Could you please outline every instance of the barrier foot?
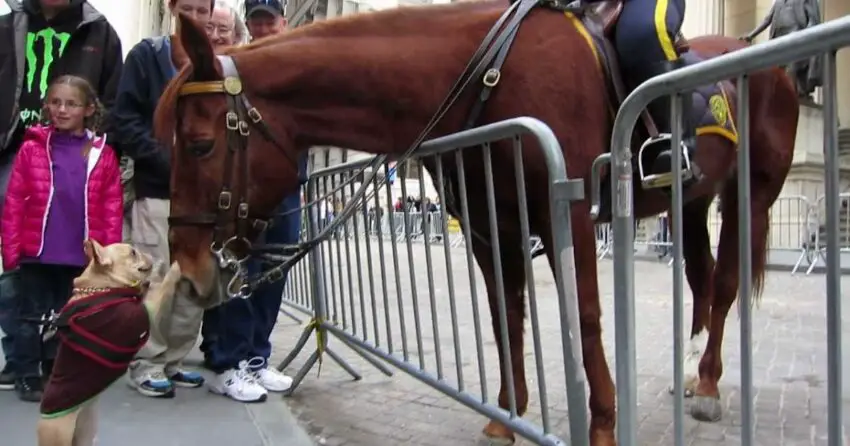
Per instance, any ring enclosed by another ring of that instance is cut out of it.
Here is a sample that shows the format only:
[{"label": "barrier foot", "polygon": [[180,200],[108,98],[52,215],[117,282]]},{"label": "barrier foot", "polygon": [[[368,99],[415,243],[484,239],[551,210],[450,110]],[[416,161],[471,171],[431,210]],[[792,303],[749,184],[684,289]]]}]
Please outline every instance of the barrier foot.
[{"label": "barrier foot", "polygon": [[[317,349],[310,356],[304,364],[293,377],[293,381],[291,385],[287,390],[283,392],[283,396],[287,397],[292,395],[300,384],[303,381],[307,374],[317,362],[319,357],[319,353]],[[282,370],[281,365],[278,369]]]},{"label": "barrier foot", "polygon": [[279,364],[277,368],[278,371],[283,371],[297,356],[303,349],[310,337],[311,333],[317,328],[311,324],[306,327],[290,352]]},{"label": "barrier foot", "polygon": [[284,315],[295,321],[297,323],[302,325],[303,321],[288,311],[280,307],[279,312]]},{"label": "barrier foot", "polygon": [[326,330],[322,323],[318,323],[314,321],[305,328],[291,351],[277,366],[277,370],[282,371],[289,366],[292,362],[301,352],[314,332],[317,336],[317,348],[310,356],[294,376],[292,385],[283,395],[291,396],[309,372],[319,362],[321,354],[326,354],[356,381],[361,380],[362,376],[344,359],[326,345],[331,336],[337,339],[385,375],[390,377],[394,375],[391,370],[368,352],[357,345],[340,336],[335,332]]},{"label": "barrier foot", "polygon": [[325,353],[335,362],[348,373],[349,373],[356,382],[362,379],[362,376],[349,364],[341,357],[335,353],[332,349],[326,347]]},{"label": "barrier foot", "polygon": [[328,332],[338,339],[350,348],[362,358],[387,376],[391,377],[394,375],[392,371],[381,362],[368,352],[362,349],[358,346],[332,332]]}]

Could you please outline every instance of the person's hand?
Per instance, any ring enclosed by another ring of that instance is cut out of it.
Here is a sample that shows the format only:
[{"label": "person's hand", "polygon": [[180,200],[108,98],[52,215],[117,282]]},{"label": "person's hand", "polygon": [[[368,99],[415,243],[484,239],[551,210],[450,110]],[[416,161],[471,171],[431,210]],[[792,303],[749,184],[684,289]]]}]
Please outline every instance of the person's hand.
[{"label": "person's hand", "polygon": [[741,36],[737,38],[747,43],[752,43],[753,38],[749,36]]}]

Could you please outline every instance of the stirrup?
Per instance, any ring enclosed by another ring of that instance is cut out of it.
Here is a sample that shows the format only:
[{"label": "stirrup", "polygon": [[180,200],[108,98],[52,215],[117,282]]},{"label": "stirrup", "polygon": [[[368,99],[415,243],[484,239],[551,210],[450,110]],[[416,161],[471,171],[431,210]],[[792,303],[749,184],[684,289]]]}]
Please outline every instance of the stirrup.
[{"label": "stirrup", "polygon": [[[645,150],[652,145],[672,140],[672,135],[668,133],[661,133],[657,137],[647,139],[641,146],[638,153],[638,164],[639,174],[643,188],[648,189],[672,187],[673,181],[673,171],[647,175],[644,169],[644,164]],[[682,181],[684,182],[694,177],[689,152],[683,139],[680,143],[679,149],[684,163],[681,171]]]}]

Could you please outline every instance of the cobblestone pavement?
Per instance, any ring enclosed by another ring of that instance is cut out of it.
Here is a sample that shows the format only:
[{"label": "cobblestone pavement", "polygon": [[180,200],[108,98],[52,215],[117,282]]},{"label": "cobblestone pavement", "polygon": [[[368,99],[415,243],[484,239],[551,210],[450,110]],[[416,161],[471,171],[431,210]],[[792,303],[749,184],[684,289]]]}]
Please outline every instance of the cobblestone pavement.
[{"label": "cobblestone pavement", "polygon": [[[319,378],[314,368],[291,398],[291,408],[320,445],[375,446],[403,444],[444,446],[485,444],[480,434],[485,418],[398,370],[392,378],[383,375],[334,338],[329,344],[364,376],[357,382],[326,357]],[[825,289],[823,276],[792,276],[785,272],[769,272],[763,298],[753,314],[756,443],[764,446],[826,444],[826,360]],[[672,379],[672,270],[664,263],[637,261],[635,268],[636,285],[639,428],[639,445],[672,444],[672,398],[666,390]],[[389,312],[394,351],[401,356],[399,305],[403,308],[410,362],[419,364],[407,252],[404,244],[398,245],[401,293],[397,293],[396,279],[391,267],[385,278],[380,275],[377,244],[373,241],[368,249],[360,245],[361,259],[371,252],[373,282],[369,280],[369,262],[360,262],[363,292],[359,294],[358,269],[351,268],[352,281],[349,286],[345,248],[333,248],[333,259],[324,266],[327,287],[336,291],[327,299],[331,314],[352,332],[352,313],[359,337],[366,326],[368,340],[373,341],[376,314],[381,348],[387,349],[386,308]],[[467,263],[464,248],[451,248],[452,279],[448,277],[442,247],[431,247],[439,336],[433,336],[425,248],[414,244],[410,255],[416,266],[415,274],[425,370],[437,374],[435,352],[440,351],[444,380],[455,386],[458,380],[448,291],[450,280],[454,283],[458,317],[459,354],[466,389],[477,396],[481,394]],[[556,295],[546,259],[536,259],[534,267],[546,383],[552,431],[566,440],[568,425]],[[739,318],[734,307],[728,319],[724,349],[724,375],[720,383],[725,416],[716,424],[698,423],[686,415],[685,432],[689,445],[740,444],[740,393]],[[483,350],[489,401],[494,401],[498,391],[498,363],[480,274],[476,277],[483,338]],[[599,280],[603,304],[603,321],[606,352],[613,373],[613,274],[610,259],[599,262]],[[530,401],[528,418],[539,424],[541,412],[530,323],[526,322],[526,360]],[[277,358],[287,353],[304,326],[283,315],[273,336]],[[294,373],[316,346],[312,340],[287,371]],[[305,289],[296,282],[307,280],[306,272],[297,272],[289,291]],[[690,330],[690,292],[686,290],[685,325]],[[382,244],[390,266],[391,244]],[[375,282],[375,307],[369,283]],[[434,337],[440,339],[439,351],[435,348]],[[531,444],[522,438],[516,444]],[[349,249],[352,260],[356,249]],[[387,286],[387,301],[382,291]]]}]

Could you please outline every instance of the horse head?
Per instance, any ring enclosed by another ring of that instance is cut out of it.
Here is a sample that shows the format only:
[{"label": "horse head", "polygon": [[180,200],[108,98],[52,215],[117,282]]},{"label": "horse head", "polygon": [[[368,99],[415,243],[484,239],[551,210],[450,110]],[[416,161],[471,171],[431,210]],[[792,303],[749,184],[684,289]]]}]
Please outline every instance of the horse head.
[{"label": "horse head", "polygon": [[[216,56],[211,43],[202,27],[191,19],[180,16],[174,54],[185,60],[176,76],[170,81],[160,99],[155,114],[155,132],[159,140],[171,150],[171,212],[169,237],[172,259],[180,264],[184,277],[190,281],[199,296],[208,296],[223,289],[240,271],[251,250],[251,243],[263,230],[283,196],[297,187],[297,166],[293,140],[285,129],[286,111],[258,94],[240,73],[269,73],[255,64],[263,58],[240,59],[240,49],[229,49],[225,55]],[[271,178],[280,189],[259,188],[255,184],[268,184]]]}]

